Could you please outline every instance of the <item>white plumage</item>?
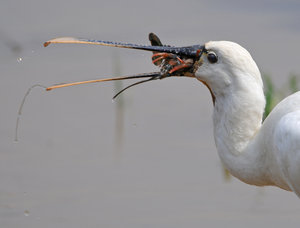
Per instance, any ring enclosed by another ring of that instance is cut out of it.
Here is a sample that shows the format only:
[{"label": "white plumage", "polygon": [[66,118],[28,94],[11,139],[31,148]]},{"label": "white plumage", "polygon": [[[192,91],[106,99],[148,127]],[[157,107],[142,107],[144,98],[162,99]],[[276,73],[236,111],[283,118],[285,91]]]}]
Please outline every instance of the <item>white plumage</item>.
[{"label": "white plumage", "polygon": [[[213,118],[215,143],[222,162],[232,175],[247,183],[260,186],[269,185],[274,185],[286,190],[293,191],[300,197],[300,91],[288,97],[278,104],[262,124],[262,120],[265,104],[265,99],[263,91],[263,84],[259,70],[256,64],[247,50],[235,43],[226,41],[213,41],[205,44],[205,47],[208,52],[202,55],[200,65],[195,74],[198,79],[205,82],[210,88],[215,99]],[[216,55],[219,61],[212,63],[208,60],[209,52]]]}]

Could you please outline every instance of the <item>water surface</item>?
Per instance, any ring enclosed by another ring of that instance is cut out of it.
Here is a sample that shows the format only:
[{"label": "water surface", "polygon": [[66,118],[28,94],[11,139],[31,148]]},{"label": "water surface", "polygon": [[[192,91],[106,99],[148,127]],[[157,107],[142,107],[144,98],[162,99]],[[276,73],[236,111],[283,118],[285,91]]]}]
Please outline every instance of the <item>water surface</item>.
[{"label": "water surface", "polygon": [[11,1],[3,0],[0,9],[0,101],[1,107],[0,126],[0,227],[9,227],[191,227],[244,226],[300,227],[300,202],[296,195],[274,187],[260,188],[247,185],[233,178],[229,182],[224,178],[221,165],[214,145],[211,120],[212,106],[209,91],[196,80],[181,78],[156,81],[133,88],[125,93],[122,98],[112,104],[111,99],[116,89],[114,83],[86,85],[46,92],[38,88],[32,91],[24,107],[19,128],[19,143],[14,142],[14,131],[18,107],[27,88],[36,83],[47,85],[64,82],[93,79],[119,74],[126,75],[157,70],[150,61],[151,53],[147,52],[86,45],[53,45],[44,49],[41,44],[52,37],[71,36],[147,44],[148,32],[156,32],[161,38],[162,42],[173,45],[201,44],[210,40],[230,40],[240,43],[250,51],[262,71],[271,74],[277,86],[281,86],[291,72],[299,75],[300,30],[299,26],[300,4],[296,1],[214,1],[210,3],[199,1],[174,2],[170,1],[56,1]]}]

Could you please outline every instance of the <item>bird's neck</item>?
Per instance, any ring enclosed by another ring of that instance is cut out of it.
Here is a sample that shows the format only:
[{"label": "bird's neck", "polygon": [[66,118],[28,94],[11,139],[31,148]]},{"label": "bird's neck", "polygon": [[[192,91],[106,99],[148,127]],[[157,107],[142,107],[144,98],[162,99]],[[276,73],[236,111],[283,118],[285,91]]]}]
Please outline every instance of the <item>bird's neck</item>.
[{"label": "bird's neck", "polygon": [[225,166],[232,174],[246,183],[258,185],[264,185],[266,181],[264,175],[262,166],[264,166],[262,156],[263,152],[258,150],[258,146],[254,139],[260,129],[262,122],[262,118],[265,104],[265,100],[262,86],[258,86],[254,88],[246,84],[238,90],[232,91],[230,93],[216,96],[213,118],[214,124],[214,133],[217,149],[220,157]]}]

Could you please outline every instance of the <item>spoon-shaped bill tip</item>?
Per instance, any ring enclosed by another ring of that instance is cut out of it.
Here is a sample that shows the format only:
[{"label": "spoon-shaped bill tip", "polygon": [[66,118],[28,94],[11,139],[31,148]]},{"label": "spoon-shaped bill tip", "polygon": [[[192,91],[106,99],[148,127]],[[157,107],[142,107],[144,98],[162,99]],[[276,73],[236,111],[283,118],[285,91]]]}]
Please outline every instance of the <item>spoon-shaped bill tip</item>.
[{"label": "spoon-shaped bill tip", "polygon": [[49,40],[45,42],[44,41],[44,45],[43,43],[44,47],[46,47],[52,43],[86,43],[85,41],[81,41],[80,39],[72,37],[59,37],[61,38],[56,38]]}]

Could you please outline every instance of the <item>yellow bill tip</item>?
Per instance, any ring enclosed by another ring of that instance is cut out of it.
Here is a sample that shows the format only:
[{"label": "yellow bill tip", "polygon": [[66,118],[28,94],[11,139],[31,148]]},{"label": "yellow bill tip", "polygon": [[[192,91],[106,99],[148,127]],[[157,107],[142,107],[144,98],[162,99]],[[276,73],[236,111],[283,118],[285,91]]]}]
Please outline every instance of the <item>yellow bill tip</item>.
[{"label": "yellow bill tip", "polygon": [[44,44],[44,47],[46,47],[52,43],[80,43],[80,42],[77,38],[71,37],[59,37],[61,38],[56,38],[49,40],[45,42],[44,42],[43,46]]}]

